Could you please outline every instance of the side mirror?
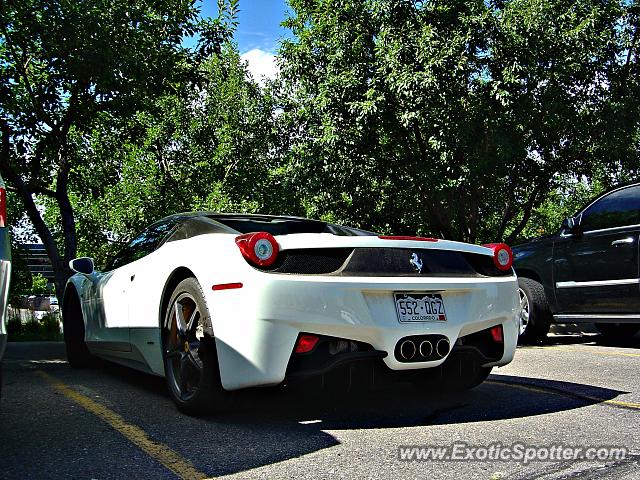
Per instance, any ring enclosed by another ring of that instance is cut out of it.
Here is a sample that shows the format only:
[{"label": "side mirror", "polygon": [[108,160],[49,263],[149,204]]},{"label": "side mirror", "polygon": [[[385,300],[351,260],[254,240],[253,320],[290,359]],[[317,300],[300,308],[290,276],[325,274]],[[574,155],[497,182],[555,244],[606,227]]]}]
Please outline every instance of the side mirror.
[{"label": "side mirror", "polygon": [[575,225],[575,221],[574,217],[570,217],[563,220],[561,227],[566,230],[571,230],[573,229]]},{"label": "side mirror", "polygon": [[90,275],[94,273],[94,263],[92,258],[88,257],[82,257],[71,260],[68,264],[72,271],[86,275]]},{"label": "side mirror", "polygon": [[574,217],[569,217],[562,221],[561,229],[575,235],[579,235],[582,233],[579,220]]}]

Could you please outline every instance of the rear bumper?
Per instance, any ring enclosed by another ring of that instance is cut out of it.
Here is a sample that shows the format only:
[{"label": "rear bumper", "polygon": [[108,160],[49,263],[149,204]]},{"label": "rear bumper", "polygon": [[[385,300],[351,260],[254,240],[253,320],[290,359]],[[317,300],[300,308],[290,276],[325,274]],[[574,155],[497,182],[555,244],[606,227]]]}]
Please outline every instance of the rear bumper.
[{"label": "rear bumper", "polygon": [[431,385],[434,389],[441,388],[443,380],[449,380],[453,382],[472,372],[477,372],[480,367],[486,364],[486,358],[478,349],[455,346],[447,358],[441,365],[427,369],[395,371],[388,368],[381,359],[383,352],[369,352],[329,365],[325,369],[313,371],[309,370],[302,372],[287,372],[285,384],[303,386],[305,390],[313,389],[332,389],[337,392],[342,392],[350,390],[365,390],[378,387],[388,387],[403,381],[414,382],[418,381],[425,386]]},{"label": "rear bumper", "polygon": [[[210,306],[223,387],[229,390],[261,385],[279,384],[284,380],[299,332],[336,337],[368,344],[377,352],[388,369],[397,371],[439,367],[451,354],[437,360],[408,363],[399,362],[394,353],[398,341],[406,336],[435,334],[445,336],[453,346],[458,338],[501,324],[504,334],[504,350],[501,358],[486,364],[490,366],[504,365],[512,361],[517,341],[517,315],[519,306],[516,277],[478,278],[399,278],[357,278],[275,275],[255,272],[240,289],[206,292],[207,300]],[[442,295],[447,315],[447,322],[401,323],[397,320],[393,292],[436,292]]]},{"label": "rear bumper", "polygon": [[[312,351],[305,353],[293,353],[288,364],[285,381],[321,376],[331,373],[335,370],[347,370],[351,376],[355,365],[361,371],[361,365],[365,363],[371,366],[384,366],[383,359],[387,357],[387,352],[375,350],[369,345],[358,342],[348,341],[331,337],[321,336]],[[478,366],[492,365],[501,360],[504,354],[504,342],[494,340],[489,328],[473,334],[460,337],[439,367],[430,368],[431,370],[458,365],[472,364]],[[421,370],[404,370],[398,373],[411,373]],[[395,354],[398,358],[397,348]]]}]

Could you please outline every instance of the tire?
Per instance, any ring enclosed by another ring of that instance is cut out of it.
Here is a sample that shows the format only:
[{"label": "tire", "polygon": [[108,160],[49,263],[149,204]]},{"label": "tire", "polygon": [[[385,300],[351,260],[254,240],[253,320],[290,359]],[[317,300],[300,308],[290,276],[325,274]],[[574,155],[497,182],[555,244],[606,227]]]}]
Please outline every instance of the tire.
[{"label": "tire", "polygon": [[544,341],[549,331],[552,320],[552,314],[547,301],[543,286],[538,282],[528,278],[519,278],[518,281],[521,306],[521,311],[518,343],[525,344],[540,343]]},{"label": "tire", "polygon": [[595,326],[598,331],[607,339],[618,341],[623,341],[630,340],[640,329],[640,324],[602,323],[596,323]]},{"label": "tire", "polygon": [[221,384],[217,356],[210,315],[200,286],[195,278],[187,278],[177,285],[169,301],[163,324],[163,356],[167,386],[171,396],[178,409],[185,414],[196,416],[213,413],[227,406],[230,394],[224,390]]},{"label": "tire", "polygon": [[71,293],[69,293],[63,308],[63,327],[67,358],[71,367],[76,368],[85,368],[91,365],[92,361],[92,357],[85,343],[85,325],[79,299],[75,290]]}]

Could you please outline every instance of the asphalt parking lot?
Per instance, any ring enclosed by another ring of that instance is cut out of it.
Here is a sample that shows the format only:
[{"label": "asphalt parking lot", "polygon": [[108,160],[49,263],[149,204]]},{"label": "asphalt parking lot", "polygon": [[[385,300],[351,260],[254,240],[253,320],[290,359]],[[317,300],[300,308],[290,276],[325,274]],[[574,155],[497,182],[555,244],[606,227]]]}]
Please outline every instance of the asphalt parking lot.
[{"label": "asphalt parking lot", "polygon": [[[178,413],[165,390],[164,380],[105,363],[87,370],[73,371],[65,362],[63,343],[9,343],[5,359],[3,397],[0,404],[0,478],[68,478],[91,479],[128,478],[408,478],[441,479],[451,478],[506,479],[640,478],[640,383],[638,379],[640,360],[640,340],[638,336],[621,346],[604,343],[598,335],[555,335],[544,346],[519,348],[513,364],[496,370],[482,386],[463,394],[427,394],[402,386],[368,395],[304,395],[284,389],[256,391],[239,396],[231,410],[223,415],[197,419]],[[630,450],[625,460],[577,460],[517,462],[511,461],[400,461],[399,446],[448,446],[460,441],[475,446],[524,444],[534,446],[621,446]]]}]

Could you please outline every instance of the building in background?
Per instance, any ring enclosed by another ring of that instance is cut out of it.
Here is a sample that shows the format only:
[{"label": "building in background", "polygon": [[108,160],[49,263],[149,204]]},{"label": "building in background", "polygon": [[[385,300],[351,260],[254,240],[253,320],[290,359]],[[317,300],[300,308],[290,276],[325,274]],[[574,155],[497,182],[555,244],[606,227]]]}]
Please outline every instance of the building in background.
[{"label": "building in background", "polygon": [[43,244],[21,244],[20,249],[27,263],[27,267],[32,275],[40,274],[47,279],[49,283],[53,283],[55,278],[54,271]]}]

